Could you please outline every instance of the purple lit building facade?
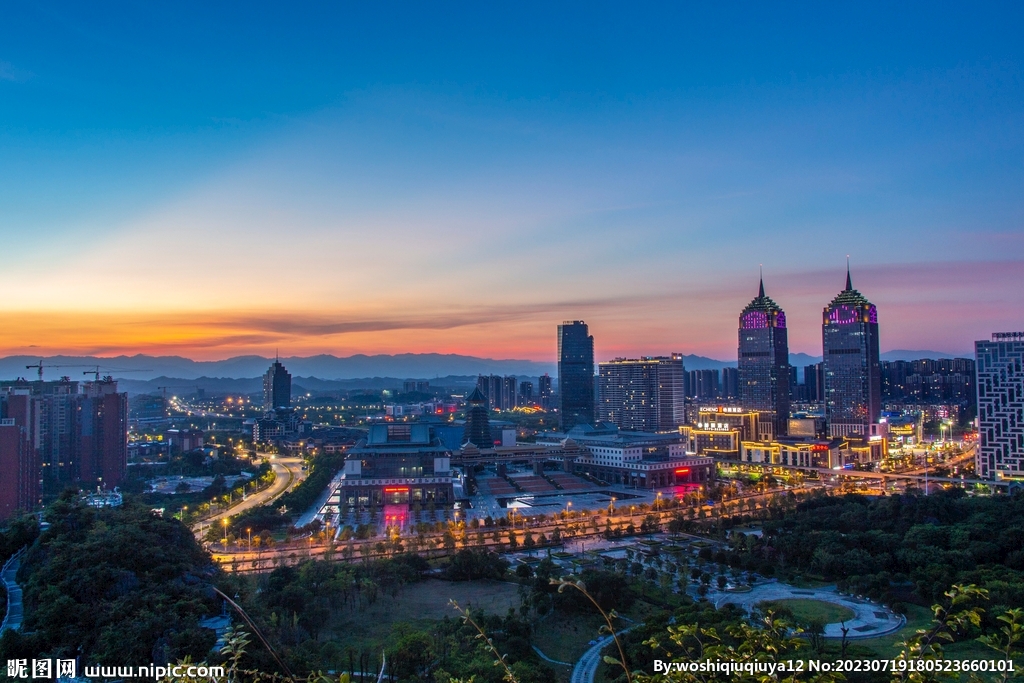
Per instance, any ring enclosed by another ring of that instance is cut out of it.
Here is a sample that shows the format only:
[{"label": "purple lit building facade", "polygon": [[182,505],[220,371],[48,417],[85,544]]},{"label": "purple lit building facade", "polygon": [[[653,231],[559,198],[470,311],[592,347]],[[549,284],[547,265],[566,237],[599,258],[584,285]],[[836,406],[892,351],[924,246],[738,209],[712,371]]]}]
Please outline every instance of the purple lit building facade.
[{"label": "purple lit building facade", "polygon": [[881,369],[879,355],[879,336],[877,310],[863,295],[852,287],[852,281],[848,270],[846,286],[823,311],[823,391],[827,426],[830,436],[843,437],[855,434],[867,436],[871,433],[870,425],[877,423],[881,410]]},{"label": "purple lit building facade", "polygon": [[745,409],[771,415],[775,435],[786,434],[790,409],[790,381],[788,343],[785,313],[773,300],[765,295],[763,281],[759,288],[759,294],[743,310],[739,318],[738,347],[738,387],[740,403]]}]

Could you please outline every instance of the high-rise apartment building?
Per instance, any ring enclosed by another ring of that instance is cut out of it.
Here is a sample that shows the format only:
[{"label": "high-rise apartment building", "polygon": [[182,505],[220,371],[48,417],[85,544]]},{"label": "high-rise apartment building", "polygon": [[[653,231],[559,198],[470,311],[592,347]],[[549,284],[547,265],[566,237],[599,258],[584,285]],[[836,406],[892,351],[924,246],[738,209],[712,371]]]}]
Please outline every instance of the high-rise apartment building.
[{"label": "high-rise apartment building", "polygon": [[594,340],[584,321],[567,321],[558,326],[558,371],[560,424],[562,431],[567,431],[580,424],[595,424]]},{"label": "high-rise apartment building", "polygon": [[477,382],[477,387],[485,398],[489,410],[505,411],[514,409],[518,404],[518,388],[516,376],[480,375]]},{"label": "high-rise apartment building", "polygon": [[538,395],[541,407],[546,410],[553,408],[553,394],[551,377],[546,373],[538,378]]},{"label": "high-rise apartment building", "polygon": [[976,472],[981,478],[1016,477],[1024,475],[1024,332],[993,333],[991,341],[976,341],[977,396],[979,443],[976,458]]},{"label": "high-rise apartment building", "polygon": [[108,377],[100,381],[80,383],[65,379],[57,382],[29,382],[21,380],[0,383],[0,416],[6,420],[5,426],[16,428],[28,439],[28,450],[20,457],[34,473],[26,485],[33,491],[58,493],[68,485],[99,486],[111,489],[121,484],[127,472],[127,442],[128,408],[127,394],[118,392],[116,382]]},{"label": "high-rise apartment building", "polygon": [[773,300],[765,295],[762,280],[757,296],[744,308],[739,317],[738,346],[739,401],[746,410],[774,413],[775,434],[785,434],[788,423],[790,403],[790,385],[788,342],[785,313]]},{"label": "high-rise apartment building", "polygon": [[533,391],[533,383],[529,381],[521,381],[519,387],[520,404],[526,406],[532,405],[534,396]]},{"label": "high-rise apartment building", "polygon": [[848,269],[846,286],[823,311],[823,362],[825,411],[829,436],[843,437],[853,434],[869,435],[869,425],[877,422],[881,411],[881,384],[877,309],[863,295],[852,287],[852,280]]},{"label": "high-rise apartment building", "polygon": [[739,373],[738,368],[724,367],[721,371],[721,396],[726,399],[737,399],[739,396]]},{"label": "high-rise apartment building", "polygon": [[20,511],[31,511],[37,506],[40,496],[40,468],[28,425],[32,424],[31,413],[34,403],[29,395],[12,395],[4,405],[4,415],[0,420],[0,522],[5,521]]},{"label": "high-rise apartment building", "polygon": [[264,412],[268,413],[280,408],[289,408],[291,401],[291,376],[280,362],[277,358],[263,377],[264,401]]},{"label": "high-rise apartment building", "polygon": [[720,384],[720,374],[719,370],[707,369],[689,371],[686,375],[688,379],[686,389],[687,396],[701,400],[712,400],[721,397]]},{"label": "high-rise apartment building", "polygon": [[600,420],[610,422],[627,431],[670,431],[685,423],[684,367],[682,354],[673,354],[669,357],[646,357],[638,359],[620,359],[599,363],[599,400],[598,411]]},{"label": "high-rise apartment building", "polygon": [[804,367],[804,384],[806,388],[807,400],[813,402],[819,402],[824,400],[824,394],[823,363],[815,363]]},{"label": "high-rise apartment building", "polygon": [[117,392],[117,384],[112,379],[85,383],[81,403],[79,438],[80,456],[78,466],[79,481],[112,489],[120,484],[127,473],[127,451],[128,403],[127,394]]},{"label": "high-rise apartment building", "polygon": [[975,405],[976,393],[976,372],[974,359],[956,358],[952,359],[923,359],[908,361],[881,361],[882,400],[928,403],[946,403],[970,406]]}]

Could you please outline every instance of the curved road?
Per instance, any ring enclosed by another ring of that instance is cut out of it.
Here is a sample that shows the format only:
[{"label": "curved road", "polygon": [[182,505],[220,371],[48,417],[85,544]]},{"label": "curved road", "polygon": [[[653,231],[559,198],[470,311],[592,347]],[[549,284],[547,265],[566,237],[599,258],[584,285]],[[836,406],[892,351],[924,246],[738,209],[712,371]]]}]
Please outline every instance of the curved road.
[{"label": "curved road", "polygon": [[226,517],[232,517],[253,508],[271,503],[286,492],[291,490],[305,479],[306,472],[300,468],[304,463],[304,459],[297,457],[276,457],[269,461],[276,476],[274,483],[268,488],[249,496],[242,502],[194,524],[193,529],[198,536],[201,528],[207,528],[211,525],[216,524]]},{"label": "curved road", "polygon": [[[599,639],[596,644],[586,651],[576,663],[571,674],[570,683],[593,683],[598,666],[603,662],[601,652],[614,641],[613,636],[608,635]],[[620,636],[643,624],[636,624],[616,633]]]},{"label": "curved road", "polygon": [[3,582],[7,593],[7,612],[0,628],[0,634],[7,630],[20,630],[23,615],[22,592],[20,586],[14,581],[20,565],[20,559],[25,549],[21,549],[4,564],[1,578]]}]

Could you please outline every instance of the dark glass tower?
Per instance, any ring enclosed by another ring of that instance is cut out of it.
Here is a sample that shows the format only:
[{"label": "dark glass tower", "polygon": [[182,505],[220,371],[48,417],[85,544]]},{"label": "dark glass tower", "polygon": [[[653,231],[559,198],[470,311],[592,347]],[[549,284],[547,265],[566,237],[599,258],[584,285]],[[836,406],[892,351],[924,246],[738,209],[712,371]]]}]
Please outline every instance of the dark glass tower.
[{"label": "dark glass tower", "polygon": [[738,372],[739,394],[741,405],[746,409],[774,413],[774,433],[779,436],[787,432],[790,404],[790,380],[788,342],[785,313],[772,299],[766,296],[762,279],[758,295],[743,310],[739,318]]},{"label": "dark glass tower", "polygon": [[826,418],[830,435],[839,437],[854,434],[868,435],[870,424],[877,422],[881,409],[881,378],[879,354],[879,336],[876,307],[852,286],[851,276],[848,269],[846,286],[823,311],[823,383]]},{"label": "dark glass tower", "polygon": [[558,361],[559,407],[561,430],[566,431],[580,424],[594,424],[595,419],[594,370],[594,339],[589,334],[587,325],[582,321],[567,321],[558,326]]},{"label": "dark glass tower", "polygon": [[270,412],[278,408],[290,408],[291,390],[291,375],[276,358],[274,363],[269,368],[263,379],[264,395],[264,412]]}]

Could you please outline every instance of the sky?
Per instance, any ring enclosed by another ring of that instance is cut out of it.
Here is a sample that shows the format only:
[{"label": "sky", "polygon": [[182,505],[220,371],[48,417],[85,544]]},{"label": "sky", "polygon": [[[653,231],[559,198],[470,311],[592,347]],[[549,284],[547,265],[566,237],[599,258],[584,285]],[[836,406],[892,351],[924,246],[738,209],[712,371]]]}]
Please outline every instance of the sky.
[{"label": "sky", "polygon": [[766,292],[786,310],[791,351],[821,355],[821,309],[844,287],[848,254],[855,286],[879,307],[881,349],[925,349],[964,355],[992,332],[1024,329],[1024,40],[1024,7],[1018,4],[734,3],[103,3],[11,2],[0,26],[0,354],[172,354],[207,360],[252,353],[289,355],[429,352],[552,361],[558,322],[583,318],[591,327],[599,359],[680,352],[735,359],[738,313],[755,295],[762,266]]}]

